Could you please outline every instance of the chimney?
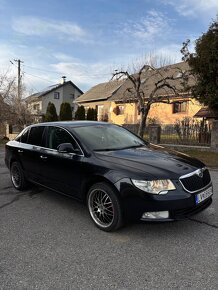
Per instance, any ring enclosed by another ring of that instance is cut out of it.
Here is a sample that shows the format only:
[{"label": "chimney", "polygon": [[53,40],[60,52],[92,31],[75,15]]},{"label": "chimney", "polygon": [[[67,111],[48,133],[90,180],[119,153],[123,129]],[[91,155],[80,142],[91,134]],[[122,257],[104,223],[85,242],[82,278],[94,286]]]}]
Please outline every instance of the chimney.
[{"label": "chimney", "polygon": [[66,76],[62,76],[62,78],[61,83],[64,84],[66,80]]}]

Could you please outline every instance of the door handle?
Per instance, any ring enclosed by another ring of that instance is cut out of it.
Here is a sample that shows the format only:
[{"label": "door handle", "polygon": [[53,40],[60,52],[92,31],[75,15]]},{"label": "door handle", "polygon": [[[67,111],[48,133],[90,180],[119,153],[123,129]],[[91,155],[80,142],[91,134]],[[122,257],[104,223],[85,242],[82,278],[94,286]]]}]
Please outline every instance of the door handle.
[{"label": "door handle", "polygon": [[40,155],[40,158],[43,159],[47,159],[47,157],[42,155]]},{"label": "door handle", "polygon": [[18,150],[18,153],[23,153],[23,150]]}]

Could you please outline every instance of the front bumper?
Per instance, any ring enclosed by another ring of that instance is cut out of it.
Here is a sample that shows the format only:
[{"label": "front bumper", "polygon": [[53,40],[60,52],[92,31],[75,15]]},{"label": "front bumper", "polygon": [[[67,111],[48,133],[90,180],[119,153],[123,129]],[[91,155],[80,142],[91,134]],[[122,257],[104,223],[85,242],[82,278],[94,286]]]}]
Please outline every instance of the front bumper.
[{"label": "front bumper", "polygon": [[[193,194],[188,192],[184,190],[179,181],[173,181],[176,186],[176,190],[170,191],[165,195],[155,195],[144,192],[138,189],[131,183],[130,179],[126,178],[119,181],[115,185],[120,193],[120,197],[122,202],[124,218],[128,220],[142,220],[142,216],[145,212],[166,211],[170,212],[168,218],[161,219],[161,221],[177,220],[184,219],[201,211],[208,207],[212,202],[212,198],[211,196],[205,200],[198,204],[196,204],[195,195],[203,191],[201,190]],[[146,218],[145,220],[154,221],[160,221],[159,219],[150,219],[150,220]],[[213,185],[209,184],[204,190],[205,190]]]}]

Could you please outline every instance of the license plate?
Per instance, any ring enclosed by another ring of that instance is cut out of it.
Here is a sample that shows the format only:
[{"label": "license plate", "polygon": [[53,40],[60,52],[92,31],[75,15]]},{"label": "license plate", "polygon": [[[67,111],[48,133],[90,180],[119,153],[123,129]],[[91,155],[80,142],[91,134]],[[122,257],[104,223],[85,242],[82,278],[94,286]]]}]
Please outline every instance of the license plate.
[{"label": "license plate", "polygon": [[198,204],[210,197],[213,193],[212,187],[211,187],[207,189],[206,190],[196,195],[195,198],[196,204]]}]

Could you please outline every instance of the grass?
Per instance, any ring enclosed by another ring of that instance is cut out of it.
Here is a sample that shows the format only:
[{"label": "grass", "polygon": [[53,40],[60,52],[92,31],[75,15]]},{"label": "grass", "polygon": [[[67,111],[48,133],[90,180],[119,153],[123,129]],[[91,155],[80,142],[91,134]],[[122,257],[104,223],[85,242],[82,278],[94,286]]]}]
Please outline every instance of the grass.
[{"label": "grass", "polygon": [[218,168],[218,152],[206,151],[202,151],[195,149],[187,149],[189,150],[180,149],[179,147],[178,151],[182,152],[192,157],[194,157],[202,161],[207,167],[212,168]]}]

